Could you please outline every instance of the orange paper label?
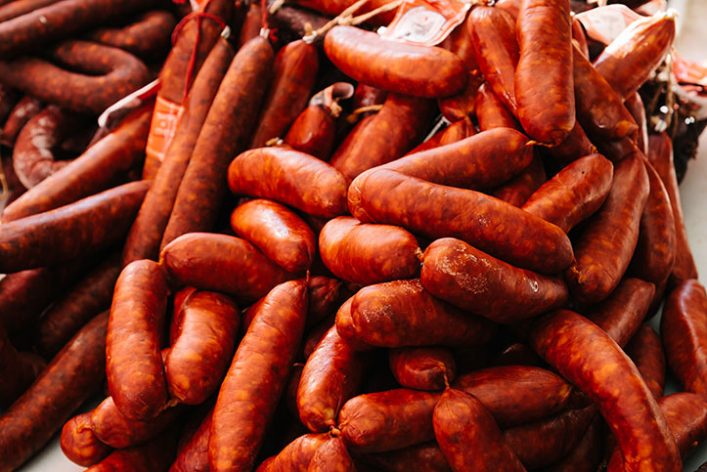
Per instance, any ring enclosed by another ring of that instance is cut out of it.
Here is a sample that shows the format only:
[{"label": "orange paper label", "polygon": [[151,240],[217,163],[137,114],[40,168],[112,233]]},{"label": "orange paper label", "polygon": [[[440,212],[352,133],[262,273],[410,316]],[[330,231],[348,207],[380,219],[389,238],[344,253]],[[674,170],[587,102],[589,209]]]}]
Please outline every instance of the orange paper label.
[{"label": "orange paper label", "polygon": [[390,39],[428,46],[433,46],[440,43],[459,25],[463,22],[472,3],[455,0],[405,0],[398,9],[395,18],[387,28],[381,33],[383,37]]},{"label": "orange paper label", "polygon": [[183,108],[181,105],[171,102],[159,96],[156,101],[147,142],[146,151],[147,156],[162,162],[166,151],[174,136],[179,118],[182,114]]}]

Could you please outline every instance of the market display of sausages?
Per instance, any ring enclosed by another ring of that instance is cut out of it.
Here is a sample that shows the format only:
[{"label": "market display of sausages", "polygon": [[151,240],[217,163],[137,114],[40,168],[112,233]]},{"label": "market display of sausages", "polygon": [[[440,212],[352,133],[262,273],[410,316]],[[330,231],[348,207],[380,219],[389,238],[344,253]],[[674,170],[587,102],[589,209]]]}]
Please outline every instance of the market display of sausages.
[{"label": "market display of sausages", "polygon": [[56,438],[66,459],[90,471],[180,472],[481,471],[682,471],[684,459],[707,442],[707,293],[700,282],[685,228],[678,188],[685,162],[707,120],[693,82],[707,84],[707,71],[682,59],[674,48],[677,15],[659,0],[610,3],[578,0],[353,0],[233,1],[0,0],[0,130],[3,205],[0,227],[0,401],[0,472],[18,470]]}]

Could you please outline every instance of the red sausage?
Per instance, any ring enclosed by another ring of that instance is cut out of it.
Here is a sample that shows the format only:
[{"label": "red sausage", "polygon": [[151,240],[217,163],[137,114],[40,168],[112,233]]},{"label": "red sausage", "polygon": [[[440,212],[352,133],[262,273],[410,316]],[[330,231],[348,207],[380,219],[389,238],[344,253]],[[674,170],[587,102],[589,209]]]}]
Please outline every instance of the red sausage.
[{"label": "red sausage", "polygon": [[265,146],[270,139],[284,136],[284,133],[306,105],[317,76],[318,68],[318,52],[316,47],[301,40],[286,44],[278,53],[275,59],[274,66],[273,80],[264,102],[258,126],[254,133],[250,145],[251,149]]},{"label": "red sausage", "polygon": [[306,282],[302,279],[279,284],[260,302],[252,322],[238,348],[220,390],[214,411],[209,446],[209,457],[210,469],[215,472],[225,470],[249,470],[253,468],[255,458],[262,443],[267,425],[272,417],[287,380],[290,367],[293,362],[301,340],[305,322],[308,300]]},{"label": "red sausage", "polygon": [[[1,7],[0,10],[0,21],[6,21],[31,12],[36,9],[37,9],[56,3],[60,0],[26,0],[22,1],[8,0],[4,2],[0,2]],[[9,1],[9,4],[5,4]]]},{"label": "red sausage", "polygon": [[351,458],[341,437],[336,437],[332,436],[318,448],[311,461],[306,472],[356,472],[356,466]]},{"label": "red sausage", "polygon": [[90,147],[79,157],[25,193],[5,209],[2,217],[4,223],[57,208],[97,193],[114,185],[116,181],[143,159],[151,111],[148,107],[141,107],[126,118],[118,128]]},{"label": "red sausage", "polygon": [[450,468],[445,458],[436,442],[428,442],[393,451],[367,455],[362,459],[385,472],[406,472],[412,470],[417,470],[421,472],[449,472]]},{"label": "red sausage", "polygon": [[0,386],[0,406],[5,408],[12,404],[32,383],[41,371],[46,367],[46,363],[37,355],[30,353],[19,353],[12,344],[4,328],[0,327],[0,377],[4,380]]},{"label": "red sausage", "polygon": [[15,103],[10,111],[3,126],[0,139],[4,145],[13,146],[18,135],[29,120],[40,112],[43,108],[42,102],[37,98],[30,96],[24,96]]},{"label": "red sausage", "polygon": [[4,85],[0,84],[0,141],[2,143],[4,138],[2,128],[13,109],[20,99],[20,94],[16,91]]},{"label": "red sausage", "polygon": [[194,147],[189,163],[179,187],[171,214],[162,239],[162,248],[181,235],[197,231],[210,231],[215,223],[221,203],[227,192],[224,176],[232,156],[244,149],[254,126],[256,116],[269,80],[274,53],[267,39],[258,37],[246,44],[234,57],[213,101]]},{"label": "red sausage", "polygon": [[569,2],[565,0],[523,0],[518,17],[517,32],[519,48],[519,59],[515,74],[515,93],[518,107],[517,116],[524,130],[532,137],[542,143],[556,145],[563,141],[575,125],[575,96],[573,88],[571,26]]},{"label": "red sausage", "polygon": [[151,472],[155,471],[166,470],[172,462],[175,455],[177,443],[177,428],[174,428],[159,436],[145,444],[115,451],[99,463],[86,470],[92,472],[119,472],[123,471],[140,472]]},{"label": "red sausage", "polygon": [[312,156],[296,151],[279,148],[260,148],[247,151],[237,156],[228,168],[228,181],[231,191],[235,194],[242,194],[275,200],[293,207],[313,216],[332,217],[344,214],[346,210],[346,182],[343,175],[334,168]]},{"label": "red sausage", "polygon": [[99,462],[111,452],[111,448],[103,443],[98,439],[93,431],[93,423],[91,419],[91,412],[78,414],[65,423],[62,429],[60,439],[61,450],[68,459],[77,464],[85,467],[89,467]]},{"label": "red sausage", "polygon": [[696,280],[686,280],[677,285],[669,294],[666,300],[661,321],[661,334],[669,366],[680,382],[687,391],[707,396],[707,295],[703,286]]},{"label": "red sausage", "polygon": [[232,300],[224,295],[212,292],[197,291],[188,298],[182,306],[179,324],[177,328],[177,334],[165,359],[164,367],[167,384],[171,396],[185,404],[202,404],[217,388],[224,375],[235,346],[240,318],[238,308]]},{"label": "red sausage", "polygon": [[433,295],[442,299],[464,310],[500,323],[508,323],[525,319],[564,305],[568,297],[567,287],[560,278],[546,276],[514,267],[487,254],[460,240],[449,238],[443,238],[432,243],[425,251],[421,276],[422,286]]},{"label": "red sausage", "polygon": [[308,285],[309,295],[309,304],[307,318],[307,326],[308,328],[321,321],[328,316],[335,313],[341,303],[340,301],[344,291],[342,282],[337,279],[323,276],[314,276],[309,279]]},{"label": "red sausage", "polygon": [[83,255],[93,253],[121,240],[127,232],[149,186],[149,182],[141,181],[122,185],[57,209],[0,225],[0,271],[5,273],[43,266],[66,262]]},{"label": "red sausage", "polygon": [[398,225],[431,238],[456,237],[508,262],[522,267],[547,273],[555,273],[569,265],[573,256],[569,240],[561,229],[504,202],[472,190],[458,189],[430,183],[385,169],[374,169],[359,177],[349,188],[349,208],[354,216],[362,221]]},{"label": "red sausage", "polygon": [[570,162],[584,156],[596,153],[597,149],[592,143],[578,120],[574,127],[567,137],[561,143],[554,147],[550,148],[545,148],[544,152],[563,163]]},{"label": "red sausage", "polygon": [[601,210],[594,216],[574,244],[575,254],[575,261],[566,273],[566,278],[571,293],[577,300],[588,303],[598,302],[604,299],[616,288],[627,269],[638,241],[640,219],[648,197],[649,183],[643,160],[637,153],[616,165],[612,187]]},{"label": "red sausage", "polygon": [[470,118],[466,117],[452,123],[448,126],[434,134],[434,135],[411,150],[406,156],[414,154],[457,142],[477,134],[473,123]]},{"label": "red sausage", "polygon": [[170,48],[170,36],[176,24],[175,18],[171,13],[161,10],[153,10],[131,19],[129,23],[121,27],[101,27],[89,33],[87,38],[96,42],[125,50],[136,56],[146,60],[158,58],[163,59]]},{"label": "red sausage", "polygon": [[162,267],[153,261],[144,260],[131,263],[122,271],[116,284],[107,335],[106,350],[108,388],[119,411],[127,418],[136,420],[147,419],[155,416],[167,403],[168,395],[161,353],[161,335],[164,325],[168,291],[166,275]]},{"label": "red sausage", "polygon": [[297,438],[286,446],[275,456],[262,463],[257,469],[257,472],[306,472],[309,465],[320,446],[324,444],[329,438],[329,434],[306,434]]},{"label": "red sausage", "polygon": [[425,346],[441,345],[454,346],[483,345],[493,333],[493,326],[484,320],[462,312],[431,296],[422,286],[418,279],[396,281],[369,286],[362,289],[354,296],[350,309],[353,323],[354,338],[365,344],[382,347]]},{"label": "red sausage", "polygon": [[603,444],[605,439],[602,429],[601,418],[597,415],[594,420],[578,443],[572,451],[558,463],[548,468],[548,472],[596,472],[603,458]]},{"label": "red sausage", "polygon": [[600,154],[592,154],[576,160],[565,167],[535,192],[530,197],[523,205],[522,209],[560,227],[567,233],[576,225],[596,212],[602,205],[610,192],[614,174],[613,165]]},{"label": "red sausage", "polygon": [[209,472],[208,453],[208,445],[212,420],[212,411],[209,411],[199,425],[197,429],[186,442],[180,444],[175,461],[172,464],[169,470],[171,472]]},{"label": "red sausage", "polygon": [[[160,259],[170,278],[177,286],[193,286],[203,290],[221,291],[236,296],[240,300],[252,301],[262,297],[273,287],[287,278],[287,274],[261,254],[257,249],[245,240],[231,236],[207,233],[190,233],[178,238],[164,248]],[[237,273],[240,277],[233,277]]]},{"label": "red sausage", "polygon": [[231,214],[231,227],[236,235],[243,238],[251,243],[259,249],[270,259],[288,272],[297,273],[304,272],[310,268],[314,259],[316,250],[315,236],[310,227],[295,213],[286,207],[278,203],[263,199],[255,199],[239,205]]},{"label": "red sausage", "polygon": [[[438,105],[441,113],[444,118],[451,122],[456,122],[469,119],[475,112],[476,102],[479,87],[483,80],[483,78],[477,71],[471,73],[466,87],[461,93],[447,98],[438,99]],[[459,29],[454,31],[463,31]]]},{"label": "red sausage", "polygon": [[384,90],[413,96],[434,98],[454,95],[462,90],[466,84],[467,75],[463,62],[455,54],[441,48],[424,46],[385,39],[375,33],[349,26],[336,26],[327,33],[324,39],[324,48],[327,55],[337,68],[349,76],[356,80]]},{"label": "red sausage", "polygon": [[327,222],[319,234],[319,245],[322,261],[335,276],[344,280],[363,285],[368,285],[393,280],[411,278],[417,276],[419,272],[421,251],[418,243],[413,235],[399,227],[384,225],[363,224],[354,218],[348,217],[339,217]]},{"label": "red sausage", "polygon": [[422,390],[442,390],[454,380],[456,372],[456,367],[453,354],[448,348],[408,348],[390,349],[388,358],[391,371],[399,384],[404,387]]},{"label": "red sausage", "polygon": [[626,352],[632,360],[641,374],[648,387],[657,400],[663,396],[666,372],[666,360],[660,338],[655,332],[651,326],[646,324],[641,327],[627,346]]},{"label": "red sausage", "polygon": [[638,126],[639,130],[638,129],[637,145],[642,152],[647,155],[649,151],[648,146],[649,142],[648,133],[648,125],[645,107],[639,92],[635,92],[626,99],[624,103],[628,111],[630,112]]},{"label": "red sausage", "polygon": [[481,132],[495,128],[505,128],[518,129],[519,127],[513,115],[500,100],[488,85],[488,82],[481,85],[476,96],[475,111],[476,116]]},{"label": "red sausage", "polygon": [[354,297],[350,297],[338,308],[335,318],[335,322],[337,330],[339,336],[355,349],[363,351],[371,350],[372,346],[366,344],[358,339],[351,312],[351,307]]},{"label": "red sausage", "polygon": [[545,170],[542,159],[536,154],[530,165],[520,174],[505,184],[493,191],[493,196],[520,208],[528,199],[547,179]]},{"label": "red sausage", "polygon": [[531,344],[537,352],[566,378],[584,392],[599,408],[616,438],[628,470],[638,470],[646,467],[652,470],[680,471],[681,467],[679,452],[662,413],[635,366],[611,338],[590,321],[570,311],[562,310],[549,315],[536,323],[531,332]]},{"label": "red sausage", "polygon": [[434,409],[433,418],[435,436],[452,470],[456,472],[471,470],[488,472],[500,470],[513,471],[526,471],[518,458],[505,442],[500,430],[491,414],[476,397],[465,392],[448,388],[442,395]]},{"label": "red sausage", "polygon": [[105,360],[105,338],[108,313],[103,313],[92,320],[54,357],[51,363],[41,374],[32,386],[7,410],[0,417],[0,449],[3,453],[0,457],[0,470],[12,470],[18,468],[47,443],[74,411],[100,388],[104,376]]}]

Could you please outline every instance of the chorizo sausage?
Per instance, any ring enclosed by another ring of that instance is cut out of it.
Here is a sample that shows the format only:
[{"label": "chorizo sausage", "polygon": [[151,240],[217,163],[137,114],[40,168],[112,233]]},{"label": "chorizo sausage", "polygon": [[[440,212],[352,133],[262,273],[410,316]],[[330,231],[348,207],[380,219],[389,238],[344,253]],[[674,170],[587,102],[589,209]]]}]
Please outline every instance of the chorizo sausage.
[{"label": "chorizo sausage", "polygon": [[233,49],[225,38],[220,38],[214,46],[197,76],[186,100],[184,110],[177,124],[174,138],[166,150],[162,162],[129,233],[123,252],[123,264],[142,259],[156,259],[159,254],[160,244],[176,198],[180,183],[183,178],[200,131],[225,73],[234,55]]},{"label": "chorizo sausage", "polygon": [[673,42],[676,32],[676,13],[672,10],[661,12],[651,17],[642,17],[632,23],[626,28],[608,45],[594,62],[595,68],[623,98],[627,98],[638,90],[643,83],[648,80],[655,70],[662,62]]},{"label": "chorizo sausage", "polygon": [[648,125],[645,107],[642,98],[638,92],[635,92],[627,98],[624,103],[627,109],[633,117],[638,127],[637,145],[642,152],[647,155],[649,151],[648,146],[649,142],[648,133]]},{"label": "chorizo sausage", "polygon": [[306,472],[354,472],[357,470],[352,459],[349,454],[341,437],[331,436],[318,448],[311,461]]},{"label": "chorizo sausage", "polygon": [[602,434],[601,420],[601,416],[597,416],[573,450],[559,462],[548,468],[548,472],[596,472],[602,460],[604,438]]},{"label": "chorizo sausage", "polygon": [[72,69],[64,69],[44,59],[33,57],[29,57],[0,61],[0,73],[3,78],[3,82],[26,93],[69,110],[93,114],[99,114],[115,102],[138,89],[149,81],[149,73],[146,66],[137,58],[125,51],[112,47],[80,40],[69,40],[51,48],[48,54],[52,59]]},{"label": "chorizo sausage", "polygon": [[480,130],[484,131],[496,128],[505,128],[518,129],[518,125],[513,115],[497,97],[486,81],[486,83],[482,84],[476,96],[475,107],[475,113]]},{"label": "chorizo sausage", "polygon": [[521,207],[528,199],[546,180],[546,174],[542,159],[536,154],[531,163],[523,172],[505,184],[497,188],[493,192],[493,196],[510,204],[517,207]]},{"label": "chorizo sausage", "polygon": [[692,279],[681,282],[669,293],[664,306],[661,322],[661,333],[668,363],[672,371],[686,390],[707,396],[707,295],[704,288],[697,280]]},{"label": "chorizo sausage", "polygon": [[121,177],[143,159],[151,111],[148,107],[142,107],[130,115],[112,132],[89,148],[79,157],[25,193],[6,208],[3,213],[3,222],[8,222],[57,208],[94,194],[110,187]]},{"label": "chorizo sausage", "polygon": [[211,471],[251,469],[264,437],[266,427],[272,417],[287,380],[290,367],[293,362],[301,340],[305,322],[308,300],[306,282],[302,279],[279,284],[260,302],[252,322],[238,348],[220,390],[214,411],[209,443],[209,462]]},{"label": "chorizo sausage", "polygon": [[616,438],[628,470],[638,470],[643,467],[659,470],[680,471],[681,467],[679,452],[662,413],[635,366],[612,339],[600,328],[574,312],[562,310],[553,313],[538,321],[531,330],[530,340],[533,347],[544,359],[584,393],[598,406]]},{"label": "chorizo sausage", "polygon": [[449,349],[436,347],[428,348],[406,348],[390,349],[389,354],[389,366],[397,382],[403,387],[421,390],[442,390],[454,380],[456,373],[456,366],[453,354]]},{"label": "chorizo sausage", "polygon": [[557,277],[551,277],[514,267],[487,254],[460,240],[449,238],[435,240],[425,251],[421,276],[422,286],[430,293],[464,310],[500,323],[508,323],[532,317],[565,304],[569,295],[564,281]]},{"label": "chorizo sausage", "polygon": [[9,115],[21,97],[18,92],[4,85],[0,84],[0,125],[0,142],[3,142],[2,129]]},{"label": "chorizo sausage", "polygon": [[264,462],[258,467],[257,472],[306,472],[309,465],[320,446],[328,440],[329,434],[305,434],[295,439],[286,446],[275,456]]},{"label": "chorizo sausage", "polygon": [[231,227],[236,235],[250,242],[264,253],[270,259],[288,272],[295,273],[304,272],[310,268],[314,259],[316,250],[315,236],[311,229],[298,215],[279,203],[262,199],[255,199],[239,205],[231,214]]},{"label": "chorizo sausage", "polygon": [[208,445],[212,420],[212,410],[210,410],[187,441],[181,444],[178,449],[176,458],[168,470],[171,472],[209,472],[208,455]]},{"label": "chorizo sausage", "polygon": [[338,335],[355,349],[360,351],[371,350],[372,346],[365,344],[358,339],[351,312],[351,306],[353,302],[353,297],[349,297],[338,309],[335,318],[335,323]]},{"label": "chorizo sausage", "polygon": [[31,12],[36,9],[37,9],[56,3],[60,0],[30,0],[18,1],[12,0],[7,5],[0,2],[1,7],[0,10],[0,22],[6,21]]},{"label": "chorizo sausage", "polygon": [[332,326],[325,334],[305,363],[297,391],[297,407],[302,423],[314,432],[325,432],[335,426],[339,408],[350,398],[354,396],[359,390],[363,373],[365,358],[343,339],[338,334],[336,326]]},{"label": "chorizo sausage", "polygon": [[481,345],[489,340],[494,330],[492,325],[484,320],[462,312],[433,297],[423,287],[418,279],[396,281],[373,285],[361,289],[353,298],[350,308],[355,339],[368,345],[384,347],[425,346],[441,345],[456,346]]},{"label": "chorizo sausage", "polygon": [[477,96],[479,87],[483,80],[480,74],[478,72],[471,74],[467,84],[463,91],[456,95],[438,100],[438,106],[443,117],[451,122],[457,122],[461,120],[469,119],[475,112]]},{"label": "chorizo sausage", "polygon": [[103,443],[98,439],[93,431],[93,424],[91,420],[91,412],[78,414],[65,423],[62,429],[60,439],[61,450],[68,459],[81,466],[88,467],[97,463],[110,454],[111,448]]},{"label": "chorizo sausage", "polygon": [[332,217],[346,213],[346,182],[343,175],[333,167],[312,156],[296,151],[279,148],[260,148],[247,151],[237,156],[228,168],[228,181],[231,191],[235,194],[242,194],[271,199],[298,209],[313,216]]},{"label": "chorizo sausage", "polygon": [[449,472],[450,468],[442,452],[436,442],[428,442],[401,449],[387,452],[365,455],[363,460],[381,470],[388,472],[406,472],[412,470],[417,470],[421,472]]},{"label": "chorizo sausage", "polygon": [[368,285],[392,280],[412,278],[419,273],[421,251],[418,243],[414,236],[402,228],[386,225],[363,224],[354,218],[348,217],[339,217],[329,221],[322,229],[319,236],[319,248],[322,261],[335,276],[344,280],[363,285]]},{"label": "chorizo sausage", "polygon": [[543,149],[546,154],[556,159],[562,163],[570,162],[584,156],[596,153],[597,149],[592,143],[578,120],[574,127],[567,137],[557,146]]},{"label": "chorizo sausage", "polygon": [[349,182],[368,169],[393,161],[406,153],[423,139],[432,115],[434,105],[433,101],[390,93],[387,97],[381,109],[376,113],[361,120],[338,147],[332,156],[331,165],[342,173]]},{"label": "chorizo sausage", "polygon": [[[242,300],[251,301],[262,297],[273,287],[287,278],[287,274],[264,256],[253,246],[246,241],[232,236],[204,233],[190,233],[176,239],[164,248],[160,259],[170,278],[178,286],[193,286],[203,290],[221,291],[235,296]],[[242,274],[238,277],[233,277],[234,273]]]},{"label": "chorizo sausage", "polygon": [[627,269],[637,244],[640,221],[648,196],[649,182],[643,161],[637,153],[616,164],[611,189],[602,208],[590,221],[574,244],[575,260],[566,273],[566,279],[571,293],[577,300],[588,303],[602,301],[616,288]]},{"label": "chorizo sausage", "polygon": [[566,232],[570,231],[573,227],[593,214],[602,206],[610,192],[614,175],[614,165],[600,154],[592,154],[576,160],[565,167],[529,197],[527,201],[523,204],[522,209],[551,223],[556,225]]},{"label": "chorizo sausage", "polygon": [[573,82],[570,8],[568,0],[523,0],[517,23],[517,34],[519,50],[519,57],[514,79],[517,108],[517,116],[524,130],[532,137],[542,143],[553,146],[563,141],[575,125],[575,96]]},{"label": "chorizo sausage", "polygon": [[150,419],[163,409],[168,399],[168,393],[161,353],[161,333],[164,326],[168,291],[166,275],[164,269],[153,261],[144,260],[131,263],[122,271],[116,283],[107,334],[106,351],[108,388],[117,408],[126,418],[134,420]]},{"label": "chorizo sausage", "polygon": [[0,469],[7,470],[16,469],[46,444],[75,410],[100,388],[105,373],[105,339],[108,313],[103,313],[84,326],[54,358],[51,363],[40,375],[31,387],[6,411],[0,417],[0,450],[4,451],[0,458]]},{"label": "chorizo sausage", "polygon": [[87,39],[127,51],[144,60],[157,59],[163,59],[166,53],[170,48],[170,36],[176,25],[174,16],[167,11],[159,10],[153,10],[140,15],[132,19],[129,24],[121,27],[101,27],[87,34]]},{"label": "chorizo sausage", "polygon": [[435,98],[454,95],[462,90],[466,84],[468,75],[462,60],[453,53],[441,48],[400,42],[384,38],[375,33],[351,26],[336,26],[327,33],[324,39],[324,50],[333,64],[345,74],[356,80],[387,91],[418,97]]},{"label": "chorizo sausage", "polygon": [[670,277],[670,285],[674,286],[682,280],[698,278],[697,269],[690,248],[685,227],[683,213],[673,159],[672,139],[664,132],[649,137],[649,150],[648,159],[656,170],[667,190],[674,218],[676,241],[676,249],[675,260]]},{"label": "chorizo sausage", "polygon": [[182,403],[196,405],[204,402],[218,387],[224,375],[235,346],[240,318],[238,308],[232,300],[224,295],[212,292],[196,291],[183,304],[176,336],[166,357],[164,363],[167,386],[171,395]]},{"label": "chorizo sausage", "polygon": [[518,458],[505,442],[498,427],[490,413],[473,395],[453,389],[447,389],[442,395],[434,409],[433,420],[435,436],[446,459],[453,471],[473,470],[478,471],[494,471],[500,468],[509,471],[526,471]]},{"label": "chorizo sausage", "polygon": [[4,328],[0,327],[0,376],[4,380],[0,386],[0,406],[5,408],[12,404],[32,383],[41,371],[46,367],[46,363],[37,355],[30,353],[24,353],[18,352],[12,344]]},{"label": "chorizo sausage", "polygon": [[201,129],[175,199],[174,205],[162,239],[162,247],[182,235],[190,232],[211,230],[216,221],[221,202],[227,193],[226,183],[223,178],[233,155],[243,150],[254,126],[256,116],[269,80],[274,53],[267,39],[258,36],[239,50],[230,65],[221,83]]},{"label": "chorizo sausage", "polygon": [[307,328],[311,327],[336,311],[340,305],[340,300],[344,291],[342,282],[337,279],[324,276],[314,276],[309,278],[308,284],[309,296],[309,304],[307,318]]},{"label": "chorizo sausage", "polygon": [[661,341],[659,337],[650,325],[644,324],[637,332],[627,346],[626,352],[632,360],[641,374],[648,387],[657,400],[663,396],[666,372],[666,362]]},{"label": "chorizo sausage", "polygon": [[114,286],[120,272],[119,257],[112,256],[103,262],[82,279],[69,291],[58,299],[46,313],[44,313],[39,323],[36,344],[39,351],[47,356],[52,356],[87,322],[98,313],[109,308],[112,300]]},{"label": "chorizo sausage", "polygon": [[17,137],[28,121],[43,109],[43,103],[38,99],[34,97],[26,95],[18,100],[13,106],[4,124],[0,138],[3,144],[9,146],[13,146]]},{"label": "chorizo sausage", "polygon": [[570,265],[573,255],[569,239],[561,229],[507,203],[472,190],[460,189],[434,184],[385,169],[374,169],[359,177],[351,184],[348,195],[349,207],[354,217],[362,221],[397,225],[431,238],[457,237],[508,262],[521,267],[546,273],[555,273]]},{"label": "chorizo sausage", "polygon": [[121,240],[127,232],[147,190],[149,182],[141,181],[129,183],[84,199],[57,209],[0,225],[0,271],[4,273],[66,262],[79,256],[95,252]]},{"label": "chorizo sausage", "polygon": [[636,278],[625,278],[611,294],[608,298],[591,308],[587,317],[602,329],[622,348],[633,338],[645,318],[655,294],[655,287],[652,283]]},{"label": "chorizo sausage", "polygon": [[275,59],[273,80],[264,102],[258,124],[250,144],[250,149],[265,146],[270,139],[282,136],[306,105],[317,76],[318,68],[318,52],[316,47],[302,40],[298,40],[285,45],[278,53]]},{"label": "chorizo sausage", "polygon": [[411,150],[406,156],[436,148],[463,140],[476,134],[476,130],[470,118],[466,117],[455,122],[434,134],[434,135]]},{"label": "chorizo sausage", "polygon": [[176,450],[178,428],[173,428],[151,440],[145,444],[115,451],[108,456],[99,463],[88,468],[87,471],[94,472],[116,472],[129,470],[133,472],[151,472],[155,471],[166,470],[172,462],[174,458]]}]

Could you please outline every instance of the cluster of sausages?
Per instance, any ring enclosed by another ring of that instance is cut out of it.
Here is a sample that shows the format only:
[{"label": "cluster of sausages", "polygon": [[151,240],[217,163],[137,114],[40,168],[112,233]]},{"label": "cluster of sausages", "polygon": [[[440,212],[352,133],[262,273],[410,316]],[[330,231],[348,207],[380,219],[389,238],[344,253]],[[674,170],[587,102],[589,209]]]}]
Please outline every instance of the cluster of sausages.
[{"label": "cluster of sausages", "polygon": [[[570,0],[501,0],[473,6],[463,22],[439,46],[389,40],[369,30],[390,22],[391,12],[369,17],[363,27],[327,22],[352,6],[349,0],[298,0],[294,6],[207,0],[175,26],[176,14],[145,10],[158,2],[63,0],[14,1],[0,6],[0,83],[0,105],[19,134],[14,146],[14,168],[26,191],[4,208],[0,230],[0,348],[0,471],[17,469],[61,430],[61,449],[70,460],[93,471],[496,471],[501,470],[598,471],[681,471],[682,460],[707,438],[707,294],[700,283],[684,228],[669,136],[649,130],[639,90],[661,64],[676,34],[673,13],[644,16],[608,45],[594,44],[571,14]],[[141,59],[157,65],[161,85],[156,99],[131,110],[112,131],[97,137],[73,161],[55,161],[51,151],[74,139],[78,122],[143,84],[150,74]],[[666,363],[679,382],[681,392],[664,396]],[[159,135],[169,117],[160,111],[165,104],[178,110],[171,133]],[[660,335],[647,323],[664,301]],[[173,45],[166,60],[157,53],[174,29]],[[384,7],[386,0],[368,1],[358,13]],[[98,393],[102,401],[88,412],[79,408]],[[27,120],[5,103],[17,99]]]}]

